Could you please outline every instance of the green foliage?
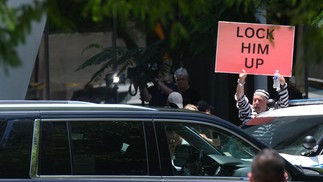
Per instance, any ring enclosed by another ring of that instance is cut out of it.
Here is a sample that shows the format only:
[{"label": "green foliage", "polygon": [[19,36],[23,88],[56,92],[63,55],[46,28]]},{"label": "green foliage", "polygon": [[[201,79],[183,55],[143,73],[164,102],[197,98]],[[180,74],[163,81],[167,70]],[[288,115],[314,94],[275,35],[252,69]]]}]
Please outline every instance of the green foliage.
[{"label": "green foliage", "polygon": [[172,0],[155,1],[147,0],[131,0],[133,1],[122,0],[94,1],[88,1],[88,2],[84,10],[83,15],[92,15],[92,19],[95,21],[102,21],[105,16],[110,17],[117,16],[120,21],[124,24],[130,19],[128,18],[134,19],[138,22],[143,22],[147,25],[148,31],[153,31],[157,22],[161,22],[165,26],[170,27],[169,32],[172,32],[169,38],[172,45],[175,46],[179,39],[188,38],[188,30],[183,27],[183,22],[178,21],[183,17],[191,23],[196,22],[198,17],[207,12],[209,6],[214,0],[198,0],[190,1],[189,3],[185,0],[180,0],[176,1]]},{"label": "green foliage", "polygon": [[[99,71],[110,69],[117,69],[119,64],[119,69],[126,70],[125,65],[139,65],[145,62],[149,65],[154,65],[166,49],[178,66],[183,61],[194,60],[194,57],[201,55],[208,57],[213,56],[216,40],[217,23],[219,20],[249,22],[256,22],[254,15],[257,8],[265,8],[267,13],[266,18],[268,23],[293,25],[298,26],[305,24],[310,27],[304,37],[304,45],[311,47],[307,52],[310,56],[311,59],[318,61],[322,60],[322,42],[323,35],[322,31],[323,3],[319,1],[305,0],[164,0],[160,1],[146,0],[53,0],[47,0],[41,1],[35,0],[33,5],[25,5],[18,7],[9,7],[6,0],[0,0],[0,19],[1,23],[0,34],[0,62],[6,66],[18,66],[20,62],[15,49],[18,44],[24,42],[25,37],[30,30],[31,21],[38,21],[45,11],[47,12],[50,25],[69,31],[78,29],[80,25],[87,26],[88,30],[97,26],[103,21],[105,25],[112,17],[117,17],[119,30],[126,29],[126,25],[129,20],[136,22],[137,28],[143,31],[147,35],[154,34],[154,29],[157,22],[161,23],[166,37],[162,46],[148,45],[148,48],[135,48],[136,46],[125,48],[101,48],[98,45],[87,48],[100,48],[101,53],[96,55],[78,68],[83,69],[91,65],[103,65]],[[98,72],[91,80],[100,75]],[[107,30],[108,25],[103,28]]]},{"label": "green foliage", "polygon": [[[226,10],[230,9],[232,15],[236,14],[240,10],[241,15],[245,12],[253,13],[258,8],[264,8],[266,11],[266,17],[267,23],[271,24],[290,25],[294,25],[297,30],[305,25],[306,28],[304,32],[302,43],[305,50],[306,48],[304,57],[302,59],[303,62],[312,63],[317,63],[322,61],[323,57],[322,49],[323,47],[323,3],[319,1],[303,0],[225,0],[222,10],[218,9],[216,10],[223,13],[219,16],[216,16],[221,19],[225,18],[229,18],[231,15],[226,14]],[[212,34],[212,31],[209,31],[207,23],[202,23],[204,22],[211,21],[211,19],[207,17],[206,21],[199,21],[200,26],[194,29],[193,30],[197,33],[203,31],[201,30],[208,31]],[[252,22],[252,18],[239,19],[239,17],[232,17],[234,18],[229,20],[232,21]],[[196,50],[202,49],[200,43]],[[299,64],[294,66],[300,66],[305,64]],[[192,39],[194,40],[199,39],[196,37]],[[215,9],[217,7],[212,7]]]},{"label": "green foliage", "polygon": [[166,43],[162,41],[158,41],[146,48],[140,48],[128,49],[124,47],[103,47],[97,44],[92,44],[84,48],[83,52],[93,49],[99,49],[99,52],[87,60],[82,64],[78,67],[76,71],[78,71],[94,65],[99,65],[102,67],[97,71],[96,71],[88,83],[95,82],[99,80],[102,80],[107,73],[117,73],[118,76],[122,74],[131,67],[144,68],[145,74],[149,76],[144,78],[148,80],[138,80],[139,82],[135,84],[141,84],[145,83],[149,81],[156,76],[158,68],[162,63],[162,58],[164,51],[163,45]]},{"label": "green foliage", "polygon": [[[168,53],[170,53],[175,65],[181,65],[181,62],[188,62],[199,56],[208,57],[214,56],[214,52],[216,41],[217,23],[219,20],[247,22],[257,22],[254,15],[258,8],[265,8],[267,13],[266,18],[268,23],[281,24],[301,25],[307,23],[316,25],[322,20],[320,12],[322,9],[315,3],[307,1],[287,0],[280,1],[276,0],[227,0],[223,1],[217,0],[195,0],[188,3],[184,0],[179,0],[175,1],[171,0],[157,1],[141,0],[140,3],[135,0],[131,1],[119,0],[111,0],[107,1],[92,1],[87,4],[84,14],[92,14],[93,20],[100,21],[106,16],[110,17],[117,16],[119,21],[125,24],[129,19],[137,21],[137,25],[146,24],[145,28],[139,28],[149,33],[153,32],[153,29],[157,22],[161,22],[166,38],[165,42],[168,49]],[[317,54],[316,48],[311,46],[311,50],[306,52],[310,54],[321,55],[313,59],[315,60],[322,59],[322,54]],[[316,41],[313,45],[317,46],[322,45],[321,41]],[[152,57],[161,57],[151,53]],[[316,32],[315,27],[311,33]],[[299,19],[294,17],[298,14]],[[303,10],[309,8],[308,12]],[[319,36],[317,40],[322,40]],[[118,65],[118,60],[114,62]],[[312,38],[307,37],[309,41]]]},{"label": "green foliage", "polygon": [[[310,64],[315,63],[322,62],[323,56],[322,50],[323,48],[323,27],[319,25],[323,20],[323,3],[319,1],[301,0],[283,0],[285,1],[272,0],[271,4],[268,7],[267,15],[269,19],[272,23],[279,24],[285,24],[292,25],[296,26],[296,30],[304,28],[303,35],[302,45],[304,48],[304,57],[301,59],[303,63],[295,66],[301,66],[305,64],[305,63]],[[297,67],[296,70],[300,70]]]},{"label": "green foliage", "polygon": [[[303,59],[304,61],[310,64],[313,63],[317,63],[322,62],[322,58],[323,42],[322,44],[323,38],[323,27],[317,28],[319,27],[308,26],[304,28],[304,39],[303,44],[306,58],[305,56]],[[316,41],[319,40],[321,41]]]},{"label": "green foliage", "polygon": [[[311,25],[318,28],[322,28],[323,22],[323,9],[320,14],[316,17],[314,19]],[[323,33],[322,30],[321,33]]]},{"label": "green foliage", "polygon": [[19,58],[15,49],[20,43],[24,43],[26,35],[30,32],[31,25],[32,21],[39,21],[42,16],[44,11],[43,8],[43,4],[42,4],[35,0],[33,4],[28,4],[20,3],[21,5],[17,7],[9,7],[6,0],[0,0],[0,20],[1,24],[0,33],[0,62],[4,67],[5,71],[7,68],[7,66],[13,66],[11,67],[19,66],[21,63]]}]

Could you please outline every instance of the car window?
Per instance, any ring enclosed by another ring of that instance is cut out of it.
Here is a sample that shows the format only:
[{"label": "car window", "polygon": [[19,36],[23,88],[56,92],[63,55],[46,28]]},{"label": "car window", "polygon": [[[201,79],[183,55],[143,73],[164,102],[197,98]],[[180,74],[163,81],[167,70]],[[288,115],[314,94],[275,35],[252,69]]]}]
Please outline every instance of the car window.
[{"label": "car window", "polygon": [[168,143],[169,152],[170,152],[173,175],[188,176],[232,176],[247,177],[247,174],[250,170],[250,164],[253,158],[257,154],[258,150],[240,138],[233,134],[220,128],[215,128],[217,127],[202,124],[173,122],[164,123],[166,136]]},{"label": "car window", "polygon": [[[146,148],[142,122],[110,121],[71,121],[67,122],[42,122],[41,153],[41,159],[40,174],[45,175],[55,175],[59,174],[78,175],[142,175],[148,173]],[[54,163],[47,162],[52,160]]]},{"label": "car window", "polygon": [[70,163],[71,163],[69,148],[67,125],[67,122],[42,122],[41,125],[40,153],[39,174],[46,175],[55,175],[62,174],[60,175],[72,174]]},{"label": "car window", "polygon": [[15,119],[13,120],[0,120],[0,134],[1,138],[0,145],[0,178],[29,178],[29,171],[31,151],[32,142],[33,126],[33,120],[29,119],[19,120],[21,119]]},{"label": "car window", "polygon": [[[307,151],[303,148],[302,144],[305,136],[309,135],[313,136],[316,140],[323,135],[323,116],[287,116],[285,117],[280,117],[256,118],[247,123],[246,131],[251,134],[258,139],[266,144],[282,153],[285,153],[293,155],[300,155],[301,153]],[[268,122],[263,122],[265,120]]]}]

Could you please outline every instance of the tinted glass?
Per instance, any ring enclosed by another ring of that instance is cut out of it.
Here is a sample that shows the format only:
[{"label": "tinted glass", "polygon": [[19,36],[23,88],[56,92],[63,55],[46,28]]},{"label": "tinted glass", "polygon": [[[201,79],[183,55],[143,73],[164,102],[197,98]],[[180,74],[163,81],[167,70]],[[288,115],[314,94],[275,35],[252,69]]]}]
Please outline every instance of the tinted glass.
[{"label": "tinted glass", "polygon": [[237,136],[227,131],[214,127],[200,124],[184,123],[165,123],[165,128],[171,160],[174,175],[189,176],[232,176],[247,177],[247,175],[250,170],[250,163],[258,151],[258,150]]},{"label": "tinted glass", "polygon": [[71,174],[72,174],[70,162],[71,162],[70,158],[68,140],[67,126],[67,122],[41,122],[41,132],[40,149],[41,147],[40,154],[40,164],[39,173],[43,175]]},{"label": "tinted glass", "polygon": [[143,126],[142,122],[106,121],[77,121],[61,122],[42,122],[41,148],[40,161],[40,174],[53,175],[63,174],[70,175],[138,175],[147,174],[147,168],[146,149]]},{"label": "tinted glass", "polygon": [[305,136],[310,135],[314,137],[317,141],[323,134],[323,116],[290,116],[288,117],[281,117],[275,118],[271,117],[265,118],[258,118],[254,119],[247,123],[246,131],[254,136],[261,141],[282,153],[285,153],[293,155],[301,155],[301,153],[307,151],[302,147],[303,141]]},{"label": "tinted glass", "polygon": [[33,125],[33,120],[20,120],[0,120],[0,134],[1,138],[0,145],[0,178],[29,178],[29,171],[32,141]]},{"label": "tinted glass", "polygon": [[142,122],[125,122],[121,121],[107,122],[94,122],[70,122],[72,145],[74,174],[94,174],[98,175],[102,174],[120,175],[124,174],[125,175],[147,174],[147,168],[146,149],[143,128]]}]

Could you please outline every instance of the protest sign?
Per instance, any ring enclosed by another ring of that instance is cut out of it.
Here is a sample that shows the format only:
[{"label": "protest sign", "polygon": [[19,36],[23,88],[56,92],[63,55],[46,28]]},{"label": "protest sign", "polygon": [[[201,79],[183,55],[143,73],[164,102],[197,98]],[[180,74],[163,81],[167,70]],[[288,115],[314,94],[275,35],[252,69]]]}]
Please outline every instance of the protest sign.
[{"label": "protest sign", "polygon": [[248,74],[263,75],[273,75],[277,69],[282,76],[291,76],[292,72],[294,37],[295,28],[291,26],[260,24],[229,22],[219,21],[218,28],[218,32],[216,56],[215,72],[230,73],[241,73],[243,68]]}]

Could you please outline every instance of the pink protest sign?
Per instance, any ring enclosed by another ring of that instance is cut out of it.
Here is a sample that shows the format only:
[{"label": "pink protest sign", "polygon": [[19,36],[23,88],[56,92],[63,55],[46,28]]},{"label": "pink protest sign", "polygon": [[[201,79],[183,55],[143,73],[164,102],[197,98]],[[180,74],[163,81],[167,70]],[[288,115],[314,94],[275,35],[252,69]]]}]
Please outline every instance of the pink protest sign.
[{"label": "pink protest sign", "polygon": [[248,74],[263,75],[273,75],[277,69],[282,76],[291,76],[292,72],[293,55],[294,35],[295,28],[292,26],[270,25],[266,24],[259,24],[243,23],[219,21],[218,28],[218,35],[216,55],[216,61],[215,72],[230,73],[241,73],[243,68]]}]

